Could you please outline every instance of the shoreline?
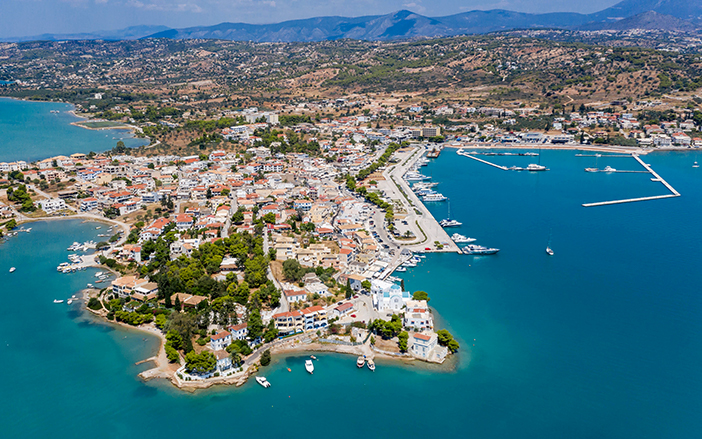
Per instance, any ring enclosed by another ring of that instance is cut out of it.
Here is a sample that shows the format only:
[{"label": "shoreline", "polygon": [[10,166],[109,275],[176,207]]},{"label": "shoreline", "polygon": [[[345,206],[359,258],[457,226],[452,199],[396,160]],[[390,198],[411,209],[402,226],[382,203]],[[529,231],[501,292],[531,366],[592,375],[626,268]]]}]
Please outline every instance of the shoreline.
[{"label": "shoreline", "polygon": [[555,144],[503,144],[481,143],[466,143],[462,145],[445,145],[444,148],[461,149],[467,149],[471,148],[478,149],[507,149],[530,150],[542,149],[553,150],[582,151],[602,152],[643,155],[658,151],[679,151],[696,150],[691,148],[663,149],[645,149],[633,147],[617,146],[603,146],[595,145],[573,144],[553,145]]}]

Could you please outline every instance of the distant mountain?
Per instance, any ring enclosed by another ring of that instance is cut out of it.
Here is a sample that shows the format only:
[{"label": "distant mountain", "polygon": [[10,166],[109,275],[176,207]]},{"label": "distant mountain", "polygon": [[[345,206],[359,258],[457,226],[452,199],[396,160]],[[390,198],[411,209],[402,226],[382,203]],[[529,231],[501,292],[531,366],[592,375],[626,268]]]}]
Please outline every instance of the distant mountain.
[{"label": "distant mountain", "polygon": [[660,14],[654,11],[649,11],[612,22],[600,22],[587,24],[578,28],[580,30],[611,30],[622,31],[635,29],[683,32],[693,31],[697,28],[691,22],[679,19],[670,15]]},{"label": "distant mountain", "polygon": [[615,5],[602,11],[589,15],[591,21],[606,21],[617,20],[651,11],[661,14],[669,15],[684,20],[695,20],[702,19],[702,1],[698,0],[624,0]]},{"label": "distant mountain", "polygon": [[171,29],[164,26],[136,26],[121,30],[68,35],[49,34],[33,37],[18,38],[10,41],[84,39],[103,39],[110,40],[147,38],[192,39],[196,38],[264,42],[300,42],[344,39],[381,40],[478,34],[515,29],[549,28],[572,29],[607,29],[624,30],[633,28],[690,31],[702,29],[702,0],[624,0],[614,6],[593,14],[565,13],[532,14],[501,10],[473,11],[441,17],[427,17],[405,10],[385,15],[354,17],[320,17],[270,24],[222,23],[212,26],[201,26],[178,29]]},{"label": "distant mountain", "polygon": [[76,40],[125,40],[138,39],[169,29],[167,26],[147,25],[139,25],[118,30],[106,31],[99,31],[88,33],[66,34],[45,34],[34,36],[11,38],[6,39],[6,41],[20,42],[21,41],[53,41]]}]

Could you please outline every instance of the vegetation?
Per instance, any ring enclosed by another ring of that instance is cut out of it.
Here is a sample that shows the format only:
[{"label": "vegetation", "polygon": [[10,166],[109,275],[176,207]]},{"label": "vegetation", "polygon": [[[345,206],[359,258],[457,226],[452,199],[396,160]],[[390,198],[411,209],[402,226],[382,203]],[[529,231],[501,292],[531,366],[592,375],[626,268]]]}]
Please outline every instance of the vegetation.
[{"label": "vegetation", "polygon": [[427,293],[423,291],[417,291],[413,293],[413,299],[416,300],[424,300],[428,302],[430,301],[430,299]]},{"label": "vegetation", "polygon": [[217,361],[215,355],[208,351],[204,351],[197,355],[193,350],[185,356],[186,364],[186,371],[190,373],[200,374],[204,374],[212,372],[215,370]]},{"label": "vegetation", "polygon": [[453,337],[446,328],[441,330],[437,331],[438,341],[439,344],[448,348],[450,352],[454,353],[460,348],[459,344]]},{"label": "vegetation", "polygon": [[262,354],[260,360],[262,366],[268,366],[271,362],[271,354],[269,349],[266,349]]}]

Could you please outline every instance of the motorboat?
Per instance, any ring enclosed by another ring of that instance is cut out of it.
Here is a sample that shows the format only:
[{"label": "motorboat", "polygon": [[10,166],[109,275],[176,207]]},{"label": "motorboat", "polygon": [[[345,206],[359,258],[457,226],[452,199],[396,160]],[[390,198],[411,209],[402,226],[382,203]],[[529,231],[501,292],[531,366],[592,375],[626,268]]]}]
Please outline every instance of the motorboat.
[{"label": "motorboat", "polygon": [[694,168],[698,168],[699,166],[698,162],[696,161],[694,162],[692,167]]},{"label": "motorboat", "polygon": [[98,278],[103,275],[103,272],[99,271],[101,272],[97,272],[95,275],[95,277],[99,277]]},{"label": "motorboat", "polygon": [[306,369],[308,373],[313,374],[314,370],[314,367],[313,363],[311,359],[309,359],[305,361],[305,369]]},{"label": "motorboat", "polygon": [[403,268],[404,267],[412,268],[417,266],[417,263],[410,260],[407,261],[402,264]]},{"label": "motorboat", "polygon": [[585,172],[590,172],[594,173],[595,172],[599,172],[599,169],[597,168],[585,168]]},{"label": "motorboat", "polygon": [[439,193],[435,193],[433,194],[428,194],[422,197],[422,200],[426,202],[438,202],[447,200],[447,197]]},{"label": "motorboat", "polygon": [[407,270],[407,268],[402,266],[398,267],[393,271],[400,272],[406,272]]},{"label": "motorboat", "polygon": [[359,356],[357,359],[357,367],[359,368],[363,368],[365,364],[366,361],[364,356]]},{"label": "motorboat", "polygon": [[52,303],[62,303],[65,301],[63,300],[56,299],[52,301],[54,302]]},{"label": "motorboat", "polygon": [[603,169],[603,172],[614,172],[618,171],[616,169],[611,167],[612,166],[608,166]]},{"label": "motorboat", "polygon": [[496,254],[500,249],[486,247],[477,245],[468,245],[463,249],[463,253],[469,255],[489,255]]},{"label": "motorboat", "polygon": [[16,269],[15,267],[11,267],[9,270],[10,273],[12,273],[17,270]]},{"label": "motorboat", "polygon": [[546,252],[549,256],[553,256],[554,255],[554,251],[549,247],[547,245],[546,250]]},{"label": "motorboat", "polygon": [[266,378],[261,376],[258,376],[254,379],[256,379],[256,382],[265,388],[269,388],[271,385]]},{"label": "motorboat", "polygon": [[474,242],[477,240],[474,238],[466,237],[466,236],[456,233],[454,233],[451,237],[452,240],[456,243],[469,243]]},{"label": "motorboat", "polygon": [[549,170],[544,166],[536,164],[529,164],[525,169],[528,171],[544,171]]},{"label": "motorboat", "polygon": [[450,227],[458,227],[462,225],[462,223],[456,220],[450,219],[442,219],[439,224],[443,227],[445,228]]},{"label": "motorboat", "polygon": [[375,371],[375,364],[373,360],[372,359],[368,359],[367,364],[368,367],[371,371]]}]

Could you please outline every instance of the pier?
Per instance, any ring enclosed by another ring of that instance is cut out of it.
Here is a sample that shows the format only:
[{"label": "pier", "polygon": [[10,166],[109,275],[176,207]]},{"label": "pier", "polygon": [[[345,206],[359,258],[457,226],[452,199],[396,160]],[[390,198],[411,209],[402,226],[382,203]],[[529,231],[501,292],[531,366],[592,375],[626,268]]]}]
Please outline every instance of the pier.
[{"label": "pier", "polygon": [[[590,203],[582,204],[583,207],[592,207],[619,204],[646,201],[678,197],[682,195],[677,191],[666,181],[652,169],[650,165],[646,163],[636,154],[632,154],[632,157],[642,165],[646,171],[640,171],[650,173],[653,177],[651,181],[663,183],[662,184],[672,193],[667,195],[644,197],[628,199],[615,200],[602,202]],[[631,172],[638,172],[636,171],[628,171]]]},{"label": "pier", "polygon": [[463,150],[460,150],[456,153],[459,155],[470,158],[477,161],[484,163],[497,168],[505,171],[509,170],[509,168],[495,164],[479,158],[473,156],[467,153],[463,152]]}]

